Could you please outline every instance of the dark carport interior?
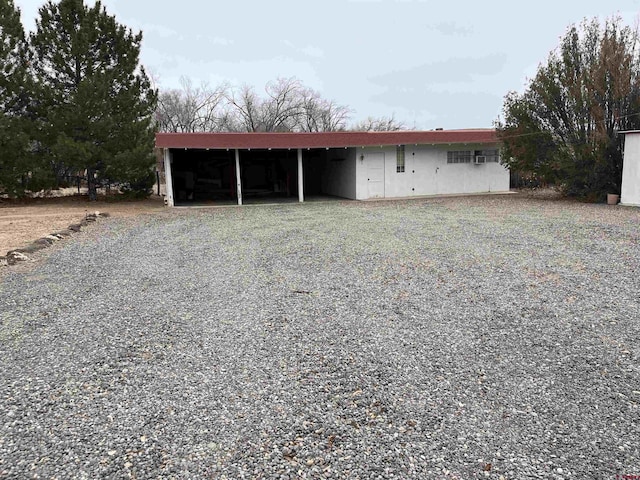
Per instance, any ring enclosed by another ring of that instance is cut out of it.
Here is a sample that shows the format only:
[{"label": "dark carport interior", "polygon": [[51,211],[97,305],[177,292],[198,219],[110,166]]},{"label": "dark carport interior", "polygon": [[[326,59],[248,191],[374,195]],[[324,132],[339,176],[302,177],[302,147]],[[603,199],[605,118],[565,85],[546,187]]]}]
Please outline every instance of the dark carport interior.
[{"label": "dark carport interior", "polygon": [[[237,201],[235,155],[235,150],[201,149],[174,149],[173,154],[172,170],[175,205],[215,202],[233,202]],[[280,150],[257,149],[257,150],[240,150],[240,162],[242,185],[242,195],[247,201],[256,200],[268,200],[281,201],[298,197],[297,168],[297,150]],[[321,195],[320,181],[323,150],[305,150],[303,154],[304,170],[304,195]]]}]

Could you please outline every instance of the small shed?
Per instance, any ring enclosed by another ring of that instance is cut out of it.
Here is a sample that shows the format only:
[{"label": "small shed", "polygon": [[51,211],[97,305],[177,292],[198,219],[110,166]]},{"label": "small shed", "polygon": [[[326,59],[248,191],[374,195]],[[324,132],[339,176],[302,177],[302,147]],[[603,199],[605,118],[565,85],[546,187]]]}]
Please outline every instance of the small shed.
[{"label": "small shed", "polygon": [[629,206],[640,206],[640,131],[627,131],[618,133],[625,134],[622,181],[621,192],[621,204]]},{"label": "small shed", "polygon": [[509,171],[500,161],[498,141],[494,129],[378,132],[264,133],[159,133],[156,137],[156,147],[163,149],[167,204],[174,205],[233,202],[242,205],[244,200],[256,198],[281,199],[295,198],[302,203],[308,196],[327,195],[359,200],[382,198],[407,198],[418,196],[449,194],[462,194],[509,191]]}]

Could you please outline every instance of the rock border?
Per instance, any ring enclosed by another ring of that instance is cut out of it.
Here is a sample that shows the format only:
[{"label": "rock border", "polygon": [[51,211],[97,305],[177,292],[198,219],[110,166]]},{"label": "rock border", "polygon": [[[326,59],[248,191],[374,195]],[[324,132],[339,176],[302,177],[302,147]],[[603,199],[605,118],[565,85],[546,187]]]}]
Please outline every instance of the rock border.
[{"label": "rock border", "polygon": [[69,237],[91,223],[96,222],[98,218],[106,218],[111,215],[106,212],[97,212],[87,214],[80,222],[71,224],[65,229],[57,231],[38,239],[23,247],[9,251],[5,256],[0,256],[0,267],[5,266],[11,266],[18,263],[31,260],[29,255],[46,248],[63,239]]}]

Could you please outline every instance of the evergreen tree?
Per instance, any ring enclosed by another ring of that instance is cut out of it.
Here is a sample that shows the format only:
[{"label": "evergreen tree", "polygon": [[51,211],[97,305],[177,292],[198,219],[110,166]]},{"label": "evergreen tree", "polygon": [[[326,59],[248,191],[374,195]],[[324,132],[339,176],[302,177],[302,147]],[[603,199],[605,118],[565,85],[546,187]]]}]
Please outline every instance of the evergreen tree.
[{"label": "evergreen tree", "polygon": [[50,159],[52,168],[59,178],[73,171],[87,171],[90,199],[96,199],[96,181],[102,180],[119,183],[125,188],[149,194],[154,178],[151,170],[155,160],[153,153],[154,135],[152,116],[156,106],[157,97],[144,70],[139,64],[139,57],[142,33],[134,34],[115,20],[98,1],[89,9],[82,0],[62,0],[56,3],[50,0],[40,9],[35,32],[30,38],[35,75],[38,83],[38,112],[41,136],[39,140],[44,154]]},{"label": "evergreen tree", "polygon": [[26,109],[28,101],[27,86],[27,68],[25,34],[20,19],[20,12],[14,5],[13,0],[0,0],[0,192],[5,192],[11,195],[20,195],[24,190],[27,177],[33,174],[28,148],[30,143],[26,132],[27,128]]},{"label": "evergreen tree", "polygon": [[21,108],[20,103],[21,85],[24,75],[26,65],[25,56],[25,39],[24,30],[20,20],[20,12],[14,5],[13,0],[0,0],[0,107],[0,111],[5,114],[17,113]]}]

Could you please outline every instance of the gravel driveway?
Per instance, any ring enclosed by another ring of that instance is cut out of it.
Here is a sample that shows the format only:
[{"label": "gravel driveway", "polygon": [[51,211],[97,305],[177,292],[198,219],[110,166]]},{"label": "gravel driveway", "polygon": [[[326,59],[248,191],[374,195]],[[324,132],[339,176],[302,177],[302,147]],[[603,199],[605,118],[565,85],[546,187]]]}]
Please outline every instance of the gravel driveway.
[{"label": "gravel driveway", "polygon": [[0,279],[0,478],[379,478],[608,479],[640,473],[640,210],[503,196],[395,202],[347,202],[166,212],[136,219],[107,219],[49,251],[36,266],[11,270]]}]

